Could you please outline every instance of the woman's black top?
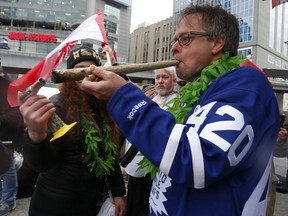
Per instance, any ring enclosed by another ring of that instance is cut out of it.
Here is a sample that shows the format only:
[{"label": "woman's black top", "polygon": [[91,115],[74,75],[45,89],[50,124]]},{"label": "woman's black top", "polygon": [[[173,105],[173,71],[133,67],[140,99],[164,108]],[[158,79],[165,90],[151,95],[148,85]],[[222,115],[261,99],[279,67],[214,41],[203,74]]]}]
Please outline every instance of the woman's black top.
[{"label": "woman's black top", "polygon": [[[50,143],[48,138],[41,143],[36,144],[31,142],[26,132],[24,150],[24,158],[35,170],[40,172],[36,185],[36,188],[31,200],[29,212],[29,216],[57,216],[55,215],[68,216],[96,216],[101,200],[103,193],[105,182],[105,176],[96,177],[95,173],[90,171],[90,167],[83,163],[84,151],[84,136],[81,132],[82,137],[76,137],[69,132],[62,137]],[[110,185],[113,197],[123,197],[126,193],[125,185],[118,160],[115,160],[114,171],[107,178]],[[53,98],[57,113],[66,124],[70,124],[65,116],[66,110],[59,99],[59,94]],[[76,129],[81,131],[81,122],[77,122]]]}]

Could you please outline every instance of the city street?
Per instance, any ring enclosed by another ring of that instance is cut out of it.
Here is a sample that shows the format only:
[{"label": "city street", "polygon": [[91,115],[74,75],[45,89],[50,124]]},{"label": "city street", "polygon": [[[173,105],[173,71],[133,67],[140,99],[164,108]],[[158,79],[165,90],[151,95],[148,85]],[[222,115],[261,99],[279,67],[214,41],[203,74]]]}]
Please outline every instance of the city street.
[{"label": "city street", "polygon": [[[288,193],[278,193],[277,191],[276,198],[276,203],[275,207],[274,216],[281,216],[288,215]],[[17,200],[17,205],[16,209],[8,216],[28,216],[28,210],[30,199],[28,198],[29,199],[25,199]],[[282,176],[282,177],[286,176],[287,164],[288,164],[287,159],[288,158],[274,158],[275,167],[276,171],[276,174]]]}]

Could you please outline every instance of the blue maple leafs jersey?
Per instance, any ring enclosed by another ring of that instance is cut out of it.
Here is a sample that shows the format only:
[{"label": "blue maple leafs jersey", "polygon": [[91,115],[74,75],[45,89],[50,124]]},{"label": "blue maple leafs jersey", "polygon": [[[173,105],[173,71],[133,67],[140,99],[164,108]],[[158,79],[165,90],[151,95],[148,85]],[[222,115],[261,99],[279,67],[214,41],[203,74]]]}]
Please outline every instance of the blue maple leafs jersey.
[{"label": "blue maple leafs jersey", "polygon": [[250,215],[265,215],[267,203],[267,192],[272,159],[272,153],[279,129],[279,109],[274,93],[268,80],[261,72],[251,67],[245,66],[231,71],[223,75],[210,85],[200,98],[199,102],[192,107],[183,124],[176,124],[174,116],[170,113],[158,107],[158,105],[144,95],[137,87],[129,83],[120,88],[113,96],[109,102],[109,111],[119,126],[125,137],[154,164],[160,169],[152,185],[150,196],[150,215],[188,216],[192,215],[201,216],[219,215],[223,216]]}]

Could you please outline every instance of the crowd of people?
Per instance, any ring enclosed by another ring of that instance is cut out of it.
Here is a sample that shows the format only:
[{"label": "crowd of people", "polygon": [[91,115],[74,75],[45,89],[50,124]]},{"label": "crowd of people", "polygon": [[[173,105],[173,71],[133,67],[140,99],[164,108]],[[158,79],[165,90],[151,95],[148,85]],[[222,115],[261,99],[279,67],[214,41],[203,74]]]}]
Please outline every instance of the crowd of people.
[{"label": "crowd of people", "polygon": [[[275,147],[287,141],[287,128],[278,130],[280,124],[278,103],[268,79],[258,68],[247,65],[245,57],[238,54],[239,36],[239,27],[236,17],[220,7],[215,7],[208,5],[201,6],[191,4],[180,12],[178,24],[171,45],[171,50],[175,59],[180,63],[175,67],[155,70],[155,94],[151,96],[130,81],[112,72],[101,69],[102,61],[96,51],[86,45],[71,50],[67,62],[67,69],[75,68],[90,67],[92,73],[82,80],[63,83],[59,88],[60,92],[50,98],[36,94],[20,102],[20,106],[16,108],[22,123],[18,133],[23,135],[19,142],[24,159],[22,166],[37,174],[37,180],[30,191],[31,200],[29,210],[29,216],[74,215],[96,216],[110,190],[114,201],[114,215],[120,216],[147,215],[154,216],[171,215],[175,216],[190,215],[269,215],[269,205],[268,192],[271,187],[271,173],[273,173],[273,157]],[[65,135],[51,142],[50,122],[55,112],[66,124],[77,123]],[[1,137],[0,149],[1,159],[0,168],[1,176],[14,169],[13,154],[2,142],[5,138]],[[121,171],[120,162],[120,151],[126,143],[138,152],[125,169]],[[3,179],[1,211],[10,213],[16,205],[14,194],[13,201],[6,200],[3,191],[5,186]],[[175,92],[177,78],[188,83]],[[123,173],[128,173],[128,186],[124,183]],[[0,119],[1,133],[4,120]]]}]

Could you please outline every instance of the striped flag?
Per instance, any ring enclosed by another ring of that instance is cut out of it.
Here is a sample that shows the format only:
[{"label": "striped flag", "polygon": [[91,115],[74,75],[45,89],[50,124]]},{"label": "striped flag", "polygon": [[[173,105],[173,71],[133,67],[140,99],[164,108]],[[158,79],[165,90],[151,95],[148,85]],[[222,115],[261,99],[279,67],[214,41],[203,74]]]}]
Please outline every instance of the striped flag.
[{"label": "striped flag", "polygon": [[40,77],[47,81],[50,77],[52,73],[52,70],[54,70],[70,51],[74,46],[78,40],[89,39],[93,39],[101,41],[107,43],[106,33],[102,16],[102,12],[99,8],[96,14],[83,21],[70,35],[53,50],[33,68],[27,72],[21,77],[11,82],[8,88],[8,94],[7,99],[11,107],[13,107],[18,105],[17,93],[24,90],[37,81]]}]

